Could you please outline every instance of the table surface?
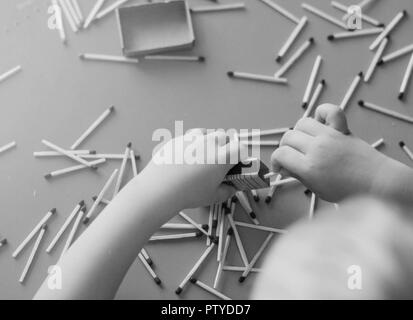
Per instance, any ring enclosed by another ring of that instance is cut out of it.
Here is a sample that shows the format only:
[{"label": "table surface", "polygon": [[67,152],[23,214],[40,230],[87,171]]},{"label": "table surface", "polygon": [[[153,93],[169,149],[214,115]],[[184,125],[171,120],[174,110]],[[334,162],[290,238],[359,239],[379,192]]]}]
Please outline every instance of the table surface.
[{"label": "table surface", "polygon": [[[83,198],[91,206],[91,197],[97,193],[112,170],[119,166],[119,161],[110,161],[96,172],[85,171],[47,181],[42,177],[45,173],[72,165],[71,161],[62,158],[42,159],[33,157],[32,152],[45,149],[40,140],[45,138],[67,148],[110,105],[116,105],[116,113],[84,143],[83,147],[104,152],[122,153],[127,142],[132,141],[135,149],[141,156],[140,169],[147,163],[156,144],[152,139],[152,133],[159,128],[173,129],[175,120],[183,120],[185,130],[195,127],[214,128],[259,128],[263,129],[292,126],[302,113],[301,101],[316,54],[323,55],[322,77],[327,80],[327,87],[319,102],[339,103],[355,75],[361,70],[365,71],[374,54],[367,49],[374,36],[359,39],[328,42],[326,36],[340,29],[303,10],[297,0],[277,0],[297,16],[308,15],[310,23],[294,48],[312,35],[317,43],[288,74],[288,86],[277,85],[228,79],[225,72],[232,70],[266,74],[273,74],[278,67],[273,58],[295,25],[258,0],[246,0],[247,10],[223,13],[195,14],[193,19],[197,42],[191,53],[207,56],[206,64],[151,61],[144,61],[137,66],[112,63],[81,61],[77,55],[83,52],[121,54],[116,21],[113,15],[76,34],[72,33],[67,25],[68,45],[62,45],[56,32],[47,28],[49,0],[2,0],[0,4],[0,46],[1,50],[0,73],[20,64],[23,68],[22,72],[0,85],[1,118],[0,123],[0,146],[16,139],[18,147],[0,156],[0,235],[8,238],[10,245],[0,250],[0,299],[30,299],[45,277],[47,268],[57,261],[63,243],[49,256],[43,251],[76,203]],[[408,61],[406,57],[378,70],[370,84],[361,86],[348,108],[347,113],[352,131],[370,143],[384,137],[386,143],[383,152],[405,163],[410,163],[397,144],[401,139],[413,146],[412,126],[360,108],[356,103],[361,98],[413,116],[411,93],[405,103],[398,102],[397,95],[402,77]],[[162,289],[156,286],[138,261],[132,265],[117,295],[118,299],[177,299],[174,290],[204,250],[205,239],[150,244],[146,247],[155,262],[157,271],[164,284]],[[269,206],[261,202],[253,205],[262,224],[283,228],[306,216],[310,200],[303,194],[304,186],[279,189],[275,200]],[[51,207],[58,208],[58,215],[50,221],[46,239],[25,284],[19,284],[18,279],[30,252],[28,247],[18,259],[11,258],[12,251]],[[225,272],[221,290],[232,298],[248,298],[254,283],[254,275],[242,284],[238,284],[239,273]],[[388,23],[402,8],[413,13],[413,3],[409,0],[380,1],[368,14]],[[391,51],[411,43],[412,19],[406,19],[391,39]],[[252,257],[266,236],[265,232],[240,230],[248,256]],[[211,257],[198,277],[207,283],[212,283],[217,265],[215,257]],[[188,286],[179,299],[201,299],[213,297],[194,286]],[[329,1],[307,0],[312,4],[340,17],[339,12],[329,6]],[[228,265],[241,265],[237,252],[232,246],[228,259]],[[88,14],[95,0],[81,0],[81,8]],[[205,222],[207,218],[201,209],[193,213],[195,219]],[[262,151],[262,159],[268,164],[271,150]],[[236,219],[248,221],[241,209],[236,211]],[[329,203],[319,202],[319,208],[330,207]],[[193,0],[193,4],[206,4],[201,0]],[[265,197],[265,190],[259,193]]]}]

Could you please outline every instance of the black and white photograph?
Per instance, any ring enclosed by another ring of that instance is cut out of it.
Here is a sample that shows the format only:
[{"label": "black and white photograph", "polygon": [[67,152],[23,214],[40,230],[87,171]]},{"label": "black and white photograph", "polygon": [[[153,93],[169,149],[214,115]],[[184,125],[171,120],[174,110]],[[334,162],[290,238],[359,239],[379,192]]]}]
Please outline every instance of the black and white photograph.
[{"label": "black and white photograph", "polygon": [[0,300],[148,300],[147,311],[160,318],[203,319],[228,316],[243,319],[271,307],[268,301],[413,300],[413,0],[13,0],[1,0],[0,11]]}]

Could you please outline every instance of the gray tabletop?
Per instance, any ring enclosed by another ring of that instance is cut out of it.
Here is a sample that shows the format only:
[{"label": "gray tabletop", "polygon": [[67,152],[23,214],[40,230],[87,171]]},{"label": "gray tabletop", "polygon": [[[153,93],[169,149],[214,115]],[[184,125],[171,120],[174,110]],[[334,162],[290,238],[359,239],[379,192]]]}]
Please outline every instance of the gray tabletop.
[{"label": "gray tabletop", "polygon": [[[72,165],[71,161],[62,158],[44,159],[34,158],[31,152],[45,149],[40,139],[47,139],[68,148],[98,115],[111,105],[116,105],[116,113],[84,143],[83,147],[104,152],[121,153],[130,140],[141,157],[140,168],[145,166],[156,143],[152,141],[152,133],[159,128],[173,129],[175,120],[183,120],[185,129],[194,127],[215,128],[275,128],[293,125],[302,113],[301,100],[316,54],[324,56],[322,74],[328,85],[319,102],[339,103],[355,75],[360,71],[365,71],[373,56],[368,47],[374,37],[330,43],[326,39],[327,35],[340,29],[304,11],[297,0],[277,0],[297,16],[308,15],[310,23],[294,47],[313,35],[317,44],[288,74],[289,86],[284,86],[228,79],[226,71],[235,70],[271,75],[278,67],[273,58],[295,25],[258,0],[246,0],[247,10],[222,13],[198,14],[193,16],[197,42],[192,53],[207,56],[205,64],[146,61],[136,66],[119,64],[81,61],[77,54],[84,52],[121,54],[115,17],[108,17],[75,35],[67,27],[68,45],[63,47],[56,32],[47,27],[49,0],[2,0],[0,4],[0,73],[20,64],[23,68],[22,72],[0,85],[1,118],[0,123],[0,145],[16,139],[18,147],[0,156],[0,235],[8,238],[9,246],[0,250],[0,299],[30,299],[44,278],[48,267],[57,261],[63,243],[49,256],[43,251],[76,202],[85,199],[90,207],[92,196],[98,192],[112,170],[120,165],[120,161],[111,161],[96,172],[85,171],[48,181],[42,177],[45,173]],[[413,146],[412,126],[359,108],[356,101],[362,98],[412,116],[412,93],[404,104],[397,100],[399,86],[408,61],[407,57],[378,70],[370,84],[362,86],[350,103],[347,111],[352,131],[370,143],[384,137],[386,143],[383,152],[406,163],[410,161],[397,145],[400,139]],[[156,286],[138,260],[132,265],[117,295],[121,299],[176,299],[174,290],[204,250],[205,239],[152,244],[147,247],[156,265],[156,270],[164,284],[163,289]],[[307,215],[309,200],[303,193],[304,186],[282,188],[270,206],[263,203],[253,204],[262,224],[282,228]],[[11,258],[11,252],[51,207],[58,208],[58,215],[50,222],[45,241],[25,284],[19,284],[18,279],[30,252],[28,247],[18,259]],[[413,13],[413,3],[409,0],[379,1],[369,14],[387,23],[403,8]],[[254,283],[254,275],[243,284],[238,284],[239,273],[225,272],[221,290],[232,298],[247,298]],[[391,51],[411,43],[412,20],[406,19],[391,39]],[[267,235],[263,232],[240,230],[250,259]],[[200,271],[199,279],[212,284],[217,265],[215,257],[211,256],[206,266]],[[214,298],[197,287],[189,286],[179,298],[186,299]],[[342,14],[330,7],[329,1],[307,0],[313,4],[337,16]],[[232,246],[228,261],[228,265],[242,265],[237,253]],[[95,0],[81,0],[83,12],[88,13]],[[263,150],[262,159],[268,164],[271,150]],[[198,211],[193,216],[199,221],[205,221],[207,216]],[[237,219],[248,221],[240,208],[236,213]],[[209,2],[200,0],[191,2],[196,5]],[[332,206],[321,202],[319,208]],[[131,178],[132,172],[128,168],[127,175]],[[262,199],[267,192],[261,191]]]}]

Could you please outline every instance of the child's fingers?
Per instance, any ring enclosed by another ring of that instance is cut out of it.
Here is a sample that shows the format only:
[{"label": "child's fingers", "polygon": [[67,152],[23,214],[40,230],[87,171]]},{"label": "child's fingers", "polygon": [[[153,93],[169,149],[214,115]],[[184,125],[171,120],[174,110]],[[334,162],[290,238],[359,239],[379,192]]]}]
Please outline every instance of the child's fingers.
[{"label": "child's fingers", "polygon": [[308,150],[308,148],[314,139],[315,138],[301,131],[295,130],[291,130],[287,132],[286,132],[282,138],[280,144],[280,146],[289,146],[299,151],[304,154],[306,154]]},{"label": "child's fingers", "polygon": [[311,118],[303,118],[298,121],[294,129],[297,130],[301,131],[309,135],[314,137],[332,130],[332,129],[315,120]]},{"label": "child's fingers", "polygon": [[281,168],[285,168],[291,175],[296,176],[302,176],[306,171],[306,164],[305,155],[293,148],[289,146],[282,146],[274,151],[271,157],[271,163],[273,168],[273,172],[280,172]]},{"label": "child's fingers", "polygon": [[330,104],[323,104],[316,109],[315,115],[315,119],[323,124],[333,128],[338,131],[346,135],[350,133],[349,130],[346,117],[343,111],[338,107],[334,105]]}]

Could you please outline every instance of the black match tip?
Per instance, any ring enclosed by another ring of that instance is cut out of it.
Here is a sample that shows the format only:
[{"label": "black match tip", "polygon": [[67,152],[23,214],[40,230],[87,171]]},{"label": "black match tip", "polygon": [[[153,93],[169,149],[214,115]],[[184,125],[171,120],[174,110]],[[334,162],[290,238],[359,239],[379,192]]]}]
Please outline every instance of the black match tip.
[{"label": "black match tip", "polygon": [[363,72],[361,70],[358,74],[359,77],[363,77]]},{"label": "black match tip", "polygon": [[178,287],[175,291],[175,292],[178,296],[181,292],[182,294],[183,289],[180,287]]},{"label": "black match tip", "polygon": [[243,283],[244,282],[246,278],[242,276],[241,276],[238,281],[240,282],[238,283]]},{"label": "black match tip", "polygon": [[196,233],[196,237],[201,237],[204,233],[200,231],[197,231]]},{"label": "black match tip", "polygon": [[97,154],[97,151],[96,150],[92,150],[89,152],[92,156],[93,155]]},{"label": "black match tip", "polygon": [[326,80],[324,79],[323,79],[319,82],[323,85],[327,84],[326,83]]},{"label": "black match tip", "polygon": [[83,224],[88,224],[90,220],[89,218],[85,217],[83,220]]},{"label": "black match tip", "polygon": [[[307,109],[308,105],[308,103],[306,102],[302,104],[302,107],[304,110]],[[291,130],[292,130],[292,129],[291,128]]]},{"label": "black match tip", "polygon": [[404,143],[406,142],[400,141],[399,144],[400,147],[403,148],[404,148],[406,144]]},{"label": "black match tip", "polygon": [[78,55],[80,59],[83,59],[84,58],[84,54],[80,54]]},{"label": "black match tip", "polygon": [[132,144],[132,142],[130,142],[127,144],[127,148],[131,148]]},{"label": "black match tip", "polygon": [[49,211],[53,214],[55,214],[57,210],[56,208],[53,208]]},{"label": "black match tip", "polygon": [[211,241],[215,244],[218,244],[219,240],[219,238],[215,236],[210,236]]},{"label": "black match tip", "polygon": [[147,258],[149,259],[146,259],[147,263],[151,266],[153,266],[153,262],[151,258]]},{"label": "black match tip", "polygon": [[98,200],[97,199],[97,196],[93,196],[92,199],[94,201]]},{"label": "black match tip", "polygon": [[383,59],[382,59],[378,61],[377,66],[380,66],[384,64],[384,63]]},{"label": "black match tip", "polygon": [[231,209],[230,208],[226,208],[224,212],[224,214],[228,215],[229,214],[231,213]]},{"label": "black match tip", "polygon": [[47,224],[44,224],[41,229],[45,230],[49,229],[48,228]]},{"label": "black match tip", "polygon": [[200,56],[198,59],[199,62],[205,62],[206,60],[206,58],[204,56]]},{"label": "black match tip", "polygon": [[307,194],[307,196],[311,195],[312,191],[308,189],[307,188],[304,192],[306,196]]},{"label": "black match tip", "polygon": [[234,232],[232,227],[228,229],[227,234],[228,235],[232,236]]},{"label": "black match tip", "polygon": [[335,39],[334,35],[328,35],[327,39],[330,41],[334,41]]},{"label": "black match tip", "polygon": [[227,75],[230,77],[233,77],[234,76],[234,72],[233,71],[229,71],[228,73],[227,71]]},{"label": "black match tip", "polygon": [[81,207],[83,207],[85,205],[85,201],[83,200],[81,200],[78,205]]},{"label": "black match tip", "polygon": [[6,238],[5,238],[1,240],[0,243],[2,245],[6,245],[8,242]]},{"label": "black match tip", "polygon": [[253,198],[255,202],[259,202],[260,201],[260,197],[258,195],[254,195]]},{"label": "black match tip", "polygon": [[364,106],[364,102],[365,101],[361,100],[358,102],[359,106]]},{"label": "black match tip", "polygon": [[315,40],[312,36],[308,41],[312,44],[316,41]]},{"label": "black match tip", "polygon": [[111,112],[115,110],[115,106],[111,106],[109,109]]},{"label": "black match tip", "polygon": [[158,278],[160,277],[155,277],[154,280],[157,285],[161,285],[162,283],[160,279]]},{"label": "black match tip", "polygon": [[203,224],[202,227],[203,230],[208,231],[209,229],[209,225],[207,224]]},{"label": "black match tip", "polygon": [[190,282],[194,284],[196,284],[197,280],[198,279],[193,278],[190,278]]},{"label": "black match tip", "polygon": [[232,197],[232,202],[235,203],[239,202],[238,201],[238,198],[235,196]]},{"label": "black match tip", "polygon": [[402,101],[404,100],[404,92],[400,92],[398,96],[398,99]]},{"label": "black match tip", "polygon": [[277,63],[280,63],[282,59],[282,57],[278,55],[275,60]]},{"label": "black match tip", "polygon": [[265,203],[268,204],[272,201],[272,197],[268,196],[265,198]]},{"label": "black match tip", "polygon": [[385,27],[385,24],[384,23],[380,23],[378,26],[378,27],[383,28]]},{"label": "black match tip", "polygon": [[407,10],[403,10],[402,12],[404,16],[407,16],[408,14]]},{"label": "black match tip", "polygon": [[251,213],[249,214],[252,219],[256,219],[257,216],[256,216],[255,212],[251,211],[253,212],[249,212]]},{"label": "black match tip", "polygon": [[49,174],[47,174],[43,177],[46,179],[48,179],[52,178],[52,176],[49,172]]}]

